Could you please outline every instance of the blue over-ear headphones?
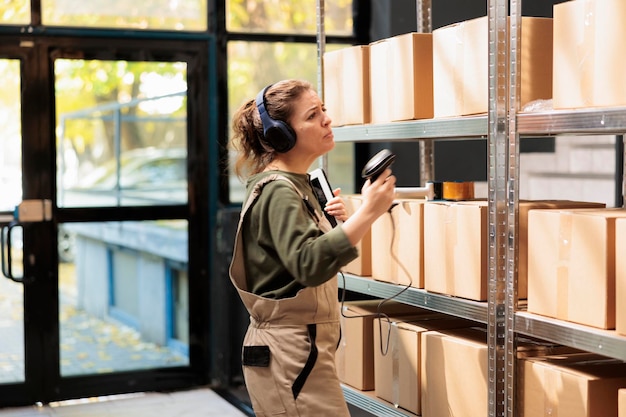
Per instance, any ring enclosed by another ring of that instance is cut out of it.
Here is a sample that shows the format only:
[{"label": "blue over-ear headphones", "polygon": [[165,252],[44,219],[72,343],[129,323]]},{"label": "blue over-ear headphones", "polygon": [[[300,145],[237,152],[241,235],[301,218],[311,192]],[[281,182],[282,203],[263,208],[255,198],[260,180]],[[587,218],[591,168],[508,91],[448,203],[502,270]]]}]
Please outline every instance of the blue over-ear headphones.
[{"label": "blue over-ear headphones", "polygon": [[269,85],[259,92],[256,98],[256,103],[263,126],[265,140],[273,149],[280,153],[283,153],[288,151],[294,147],[296,142],[296,135],[293,129],[284,121],[274,119],[267,113],[266,106],[265,92],[272,86]]}]

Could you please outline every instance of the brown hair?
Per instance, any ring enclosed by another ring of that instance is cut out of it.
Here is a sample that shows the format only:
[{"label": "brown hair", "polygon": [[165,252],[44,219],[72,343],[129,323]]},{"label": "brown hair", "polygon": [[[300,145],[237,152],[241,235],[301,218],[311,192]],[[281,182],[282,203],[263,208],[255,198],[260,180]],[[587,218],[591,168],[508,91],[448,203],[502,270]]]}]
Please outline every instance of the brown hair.
[{"label": "brown hair", "polygon": [[[235,165],[235,172],[241,179],[247,174],[255,174],[262,171],[275,157],[276,151],[265,141],[262,124],[255,100],[251,99],[243,104],[234,115],[232,123],[233,135],[230,145],[239,152]],[[312,84],[304,80],[282,80],[271,86],[265,93],[265,104],[268,115],[274,119],[288,123],[292,116],[294,107],[293,103],[307,91],[313,89]]]}]

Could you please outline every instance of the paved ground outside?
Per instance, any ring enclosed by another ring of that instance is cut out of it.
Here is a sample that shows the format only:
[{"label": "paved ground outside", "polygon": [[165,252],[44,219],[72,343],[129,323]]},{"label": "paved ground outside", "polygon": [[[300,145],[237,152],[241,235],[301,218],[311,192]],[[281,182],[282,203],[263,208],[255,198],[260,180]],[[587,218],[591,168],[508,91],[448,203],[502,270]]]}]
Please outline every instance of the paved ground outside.
[{"label": "paved ground outside", "polygon": [[[164,347],[142,341],[139,333],[133,329],[115,322],[96,318],[75,307],[75,288],[72,284],[72,264],[61,264],[60,269],[60,279],[61,303],[60,307],[61,333],[60,359],[62,376],[96,374],[120,371],[187,365],[188,357]],[[20,382],[24,380],[23,285],[0,277],[0,383]]]}]

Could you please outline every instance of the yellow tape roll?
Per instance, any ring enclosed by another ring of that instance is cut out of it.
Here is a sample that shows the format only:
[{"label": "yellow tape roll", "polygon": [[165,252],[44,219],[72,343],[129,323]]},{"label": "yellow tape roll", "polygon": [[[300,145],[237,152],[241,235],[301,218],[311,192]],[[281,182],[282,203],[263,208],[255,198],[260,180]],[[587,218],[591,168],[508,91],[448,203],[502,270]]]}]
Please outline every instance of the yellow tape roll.
[{"label": "yellow tape roll", "polygon": [[474,199],[474,182],[470,181],[468,182],[443,182],[443,200],[457,201]]}]

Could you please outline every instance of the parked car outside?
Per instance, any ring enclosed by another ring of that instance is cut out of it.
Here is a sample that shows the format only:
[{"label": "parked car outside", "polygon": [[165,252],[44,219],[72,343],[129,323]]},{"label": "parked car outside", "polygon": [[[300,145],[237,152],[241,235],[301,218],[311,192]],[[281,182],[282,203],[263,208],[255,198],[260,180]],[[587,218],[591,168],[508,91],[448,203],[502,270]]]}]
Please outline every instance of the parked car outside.
[{"label": "parked car outside", "polygon": [[122,153],[119,160],[113,159],[94,169],[87,175],[79,179],[76,185],[65,189],[60,189],[58,195],[58,207],[91,207],[132,206],[182,204],[186,203],[188,194],[187,179],[187,150],[182,148],[141,148]]}]

